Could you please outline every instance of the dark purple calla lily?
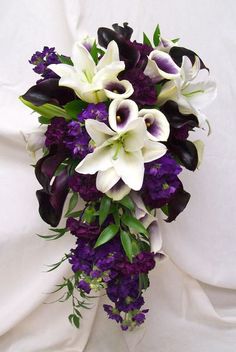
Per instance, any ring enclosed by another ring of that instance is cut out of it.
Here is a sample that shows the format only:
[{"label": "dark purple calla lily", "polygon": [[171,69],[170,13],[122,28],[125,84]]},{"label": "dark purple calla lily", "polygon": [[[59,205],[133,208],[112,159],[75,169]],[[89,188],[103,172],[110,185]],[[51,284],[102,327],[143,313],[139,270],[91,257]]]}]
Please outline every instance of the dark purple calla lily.
[{"label": "dark purple calla lily", "polygon": [[131,27],[129,27],[127,22],[125,22],[124,24],[123,22],[123,27],[118,25],[117,23],[113,24],[112,26],[116,33],[118,33],[122,35],[125,39],[130,40],[131,36],[132,36],[133,30]]},{"label": "dark purple calla lily", "polygon": [[172,127],[177,129],[187,125],[191,129],[198,126],[199,125],[198,120],[196,116],[192,114],[184,114],[180,113],[177,102],[171,101],[167,101],[160,109],[161,111],[166,117],[168,121]]},{"label": "dark purple calla lily", "polygon": [[43,189],[36,192],[36,195],[38,199],[39,205],[39,212],[42,219],[53,227],[55,227],[59,224],[61,217],[65,200],[67,196],[69,191],[68,182],[68,174],[66,170],[63,170],[60,175],[56,177],[51,187],[50,192]]},{"label": "dark purple calla lily", "polygon": [[75,94],[73,90],[69,88],[60,86],[58,85],[59,79],[54,78],[50,78],[42,81],[36,85],[30,88],[22,97],[23,99],[28,101],[36,106],[40,106],[44,104],[49,103],[54,105],[58,105],[62,106],[71,101],[75,99]]},{"label": "dark purple calla lily", "polygon": [[50,149],[49,154],[48,154],[42,158],[36,163],[35,170],[35,174],[38,181],[42,186],[44,190],[48,192],[50,188],[50,184],[52,177],[53,177],[56,170],[61,163],[65,160],[68,155],[68,152],[64,150],[59,150],[57,146],[52,146]]},{"label": "dark purple calla lily", "polygon": [[167,206],[168,210],[168,217],[165,221],[169,223],[170,222],[174,221],[179,214],[184,210],[188,203],[190,199],[190,194],[183,189],[183,185],[181,183],[181,185],[169,202]]},{"label": "dark purple calla lily", "polygon": [[203,69],[207,69],[209,72],[209,70],[201,59],[194,51],[187,49],[183,47],[173,46],[170,50],[169,54],[178,66],[181,67],[182,63],[183,56],[187,56],[194,65],[195,60],[195,56],[197,56],[200,60],[200,68]]},{"label": "dark purple calla lily", "polygon": [[192,171],[193,171],[197,168],[198,162],[198,155],[197,150],[195,146],[191,141],[185,140],[179,140],[175,138],[170,138],[167,143],[167,146],[169,150],[173,155],[178,157],[181,163],[188,169]]}]

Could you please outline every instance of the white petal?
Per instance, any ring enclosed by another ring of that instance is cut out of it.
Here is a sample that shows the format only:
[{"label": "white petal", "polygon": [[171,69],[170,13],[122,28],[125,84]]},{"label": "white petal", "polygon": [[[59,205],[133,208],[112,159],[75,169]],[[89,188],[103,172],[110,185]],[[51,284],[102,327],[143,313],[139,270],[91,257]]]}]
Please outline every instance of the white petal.
[{"label": "white petal", "polygon": [[73,47],[72,53],[72,57],[71,58],[74,65],[76,71],[81,72],[82,72],[91,80],[95,73],[95,70],[96,66],[94,60],[93,60],[91,55],[85,47],[78,42],[76,42]]},{"label": "white petal", "polygon": [[105,193],[109,191],[119,180],[120,178],[113,167],[110,168],[104,171],[99,171],[96,178],[96,185],[97,189],[103,193]]},{"label": "white petal", "polygon": [[[160,77],[167,79],[173,79],[179,76],[180,74],[180,67],[176,65],[176,64],[168,53],[155,49],[150,53],[147,67],[145,69],[144,73],[148,75],[153,79],[158,80],[156,81],[160,80]],[[149,60],[153,61],[152,64]]]},{"label": "white petal", "polygon": [[175,83],[176,82],[172,80],[165,83],[162,87],[161,91],[158,96],[157,101],[160,106],[164,104],[165,102],[169,100],[173,100],[177,95],[177,88]]},{"label": "white petal", "polygon": [[110,99],[124,99],[130,97],[133,93],[134,90],[130,82],[126,80],[119,81],[118,79],[111,81],[107,81],[103,82],[103,86],[106,96]]},{"label": "white petal", "polygon": [[97,121],[98,120],[88,119],[85,122],[85,127],[88,133],[94,142],[95,142],[96,146],[97,147],[101,145],[108,139],[115,134],[105,123]]},{"label": "white petal", "polygon": [[81,99],[82,100],[89,103],[95,103],[103,102],[107,100],[107,98],[103,89],[99,90],[94,89],[86,90],[79,89],[75,89],[75,92]]},{"label": "white petal", "polygon": [[191,81],[196,77],[199,72],[200,68],[200,60],[196,55],[195,57],[195,61],[193,66],[192,63],[190,59],[186,56],[184,56],[182,61],[181,70],[181,75],[184,81],[187,82]]},{"label": "white petal", "polygon": [[108,169],[112,166],[112,156],[114,152],[110,146],[103,146],[96,148],[93,153],[88,154],[79,164],[76,168],[75,171],[79,173],[86,174],[93,174],[97,172],[98,171],[104,171]]},{"label": "white petal", "polygon": [[138,107],[136,103],[132,100],[128,99],[122,100],[116,99],[111,102],[111,103],[109,107],[109,116],[108,120],[110,125],[113,130],[118,132],[123,130],[126,129],[127,125],[129,122],[138,118]]},{"label": "white petal", "polygon": [[168,120],[162,112],[156,109],[143,109],[139,112],[139,116],[143,118],[146,124],[148,138],[154,141],[167,141],[170,132],[170,128]]},{"label": "white petal", "polygon": [[138,151],[139,150],[143,147],[147,137],[146,136],[146,126],[143,120],[138,118],[129,122],[125,130],[125,132],[123,142],[124,147],[125,151],[130,152]]},{"label": "white petal", "polygon": [[191,105],[192,105],[197,109],[201,109],[207,106],[208,105],[215,99],[217,91],[215,82],[211,81],[205,81],[207,82],[191,83],[183,90],[182,91],[182,96],[183,94],[185,98],[187,98]]},{"label": "white petal", "polygon": [[107,196],[108,196],[114,200],[114,201],[118,201],[125,197],[126,195],[130,193],[130,188],[121,180],[119,180],[107,193],[106,191]]},{"label": "white petal", "polygon": [[143,182],[144,172],[144,164],[142,155],[141,151],[138,151],[133,153],[125,152],[123,148],[122,148],[119,153],[118,158],[114,160],[114,158],[112,161],[115,169],[117,173],[121,178],[124,182],[127,185],[132,189],[136,190],[140,190],[142,186]]},{"label": "white petal", "polygon": [[156,142],[148,140],[145,144],[142,150],[142,152],[145,164],[146,162],[150,162],[157,159],[158,159],[164,155],[166,153],[167,149],[165,145],[159,142]]},{"label": "white petal", "polygon": [[118,74],[125,69],[125,65],[124,62],[120,61],[116,61],[106,66],[97,72],[93,78],[93,82],[102,82],[104,81],[116,79]]},{"label": "white petal", "polygon": [[59,81],[59,85],[61,86],[65,86],[70,88],[75,89],[78,87],[79,83],[80,82],[77,74],[75,71],[74,67],[69,65],[63,64],[52,64],[47,67],[57,74],[57,75],[62,78]]},{"label": "white petal", "polygon": [[113,40],[108,44],[107,49],[105,53],[98,63],[97,65],[97,69],[98,71],[107,66],[115,61],[119,61],[119,51],[117,43]]}]

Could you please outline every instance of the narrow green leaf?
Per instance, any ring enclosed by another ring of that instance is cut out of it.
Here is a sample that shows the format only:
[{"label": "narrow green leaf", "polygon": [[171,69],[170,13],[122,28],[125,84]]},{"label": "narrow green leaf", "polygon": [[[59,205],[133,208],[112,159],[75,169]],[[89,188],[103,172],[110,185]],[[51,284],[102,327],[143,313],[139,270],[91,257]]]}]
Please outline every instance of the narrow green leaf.
[{"label": "narrow green leaf", "polygon": [[59,60],[60,60],[61,63],[73,66],[73,62],[72,62],[71,58],[64,55],[57,55]]},{"label": "narrow green leaf", "polygon": [[128,195],[126,196],[118,202],[122,205],[132,211],[133,211],[135,207],[133,202],[131,198]]},{"label": "narrow green leaf", "polygon": [[98,62],[98,53],[96,41],[94,41],[93,45],[90,51],[90,53],[96,65]]},{"label": "narrow green leaf", "polygon": [[82,110],[86,108],[88,104],[87,103],[82,101],[78,99],[77,99],[67,103],[64,107],[64,108],[68,115],[73,119],[77,119],[78,114],[82,112]]},{"label": "narrow green leaf", "polygon": [[162,89],[162,84],[157,84],[155,87],[157,95],[157,97],[160,93]]},{"label": "narrow green leaf", "polygon": [[168,209],[168,204],[165,204],[165,205],[161,207],[161,209],[166,216],[170,215],[169,214]]},{"label": "narrow green leaf", "polygon": [[148,232],[141,222],[137,219],[130,215],[126,214],[124,214],[121,219],[123,224],[127,225],[129,228],[134,230],[145,235],[147,238],[148,236]]},{"label": "narrow green leaf", "polygon": [[65,215],[66,216],[74,209],[78,202],[78,193],[74,192],[71,197],[69,203],[68,209]]},{"label": "narrow green leaf", "polygon": [[94,247],[95,248],[104,244],[112,239],[117,233],[119,229],[118,225],[112,224],[108,226],[102,231],[97,240]]},{"label": "narrow green leaf", "polygon": [[125,252],[130,262],[132,262],[133,253],[132,244],[132,242],[129,233],[126,232],[122,230],[121,229],[120,234],[121,242]]},{"label": "narrow green leaf", "polygon": [[139,275],[139,289],[140,293],[143,289],[146,290],[149,286],[150,282],[149,281],[148,275],[146,274],[142,273],[140,274]]},{"label": "narrow green leaf", "polygon": [[143,44],[144,44],[148,45],[152,47],[152,45],[150,40],[144,32],[143,33]]},{"label": "narrow green leaf", "polygon": [[177,43],[180,39],[181,38],[177,38],[170,40],[174,43]]},{"label": "narrow green leaf", "polygon": [[19,98],[23,104],[24,104],[44,117],[50,119],[54,117],[63,117],[67,120],[69,120],[70,119],[65,110],[62,108],[58,106],[51,104],[47,103],[40,106],[36,106],[26,100],[21,96]]},{"label": "narrow green leaf", "polygon": [[42,124],[46,124],[47,125],[51,123],[51,119],[47,118],[43,116],[39,116],[38,119],[39,123]]},{"label": "narrow green leaf", "polygon": [[73,323],[77,329],[78,328],[80,327],[80,318],[78,316],[74,315],[73,318]]},{"label": "narrow green leaf", "polygon": [[68,279],[67,284],[68,292],[72,295],[74,288],[74,287],[71,281],[69,280]]},{"label": "narrow green leaf", "polygon": [[83,211],[74,211],[76,212],[67,213],[69,214],[65,215],[66,218],[71,217],[76,218],[80,216],[82,212]]},{"label": "narrow green leaf", "polygon": [[140,254],[140,249],[138,244],[136,240],[134,239],[132,239],[131,243],[132,241],[132,251],[134,256],[136,256],[139,252]]},{"label": "narrow green leaf", "polygon": [[156,27],[156,28],[153,35],[153,42],[155,47],[157,47],[160,41],[160,30],[159,23]]},{"label": "narrow green leaf", "polygon": [[111,199],[109,197],[105,196],[102,197],[104,198],[102,198],[99,210],[99,225],[101,226],[106,219],[109,213],[111,204]]},{"label": "narrow green leaf", "polygon": [[73,322],[74,314],[70,314],[68,317],[70,323],[72,324]]}]

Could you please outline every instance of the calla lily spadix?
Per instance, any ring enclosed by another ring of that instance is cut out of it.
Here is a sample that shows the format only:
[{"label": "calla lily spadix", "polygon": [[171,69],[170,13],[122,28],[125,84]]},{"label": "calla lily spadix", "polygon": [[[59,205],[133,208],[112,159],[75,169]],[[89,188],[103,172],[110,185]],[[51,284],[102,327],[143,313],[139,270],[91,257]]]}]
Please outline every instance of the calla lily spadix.
[{"label": "calla lily spadix", "polygon": [[108,46],[106,52],[96,65],[89,51],[83,45],[78,42],[76,42],[73,48],[71,59],[73,63],[73,66],[66,64],[55,64],[49,65],[49,69],[55,72],[60,77],[59,85],[68,87],[74,90],[77,96],[88,103],[96,103],[104,101],[108,98],[114,99],[120,97],[126,98],[132,95],[133,91],[131,83],[125,80],[120,81],[116,78],[118,74],[126,68],[124,62],[119,60],[119,50],[115,41],[111,41]]},{"label": "calla lily spadix", "polygon": [[187,56],[184,56],[182,61],[181,72],[180,76],[173,80],[165,83],[158,98],[158,103],[162,105],[169,100],[175,101],[179,107],[179,111],[183,114],[193,114],[197,116],[199,121],[200,127],[206,119],[205,115],[201,111],[201,109],[208,105],[215,98],[216,94],[216,85],[214,81],[205,80],[203,81],[196,81],[198,75],[200,70],[200,62],[199,58],[195,55],[195,61],[193,65],[190,60]]},{"label": "calla lily spadix", "polygon": [[180,68],[173,60],[169,54],[161,50],[156,49],[152,51],[148,57],[148,60],[147,65],[144,71],[145,74],[151,78],[153,82],[158,82],[164,79],[172,80],[180,76]]},{"label": "calla lily spadix", "polygon": [[[132,189],[137,191],[142,188],[144,173],[144,163],[158,159],[166,153],[166,147],[158,141],[149,138],[150,134],[147,130],[145,117],[148,113],[144,114],[144,118],[138,115],[138,107],[134,101],[128,99],[124,100],[113,100],[109,108],[109,123],[110,127],[104,123],[91,119],[85,120],[85,126],[88,133],[94,142],[96,147],[93,152],[87,155],[79,164],[76,168],[76,172],[84,174],[93,174],[97,172],[96,186],[99,191],[106,193],[110,191],[110,196],[117,189],[121,190],[120,195],[120,199]],[[158,140],[166,141],[169,134],[169,126],[166,119],[166,124],[162,123],[160,131],[163,127],[162,138]],[[120,181],[124,181],[125,187],[120,184],[116,184]],[[153,109],[150,109],[151,116],[154,116]],[[163,130],[166,125],[167,131]]]}]

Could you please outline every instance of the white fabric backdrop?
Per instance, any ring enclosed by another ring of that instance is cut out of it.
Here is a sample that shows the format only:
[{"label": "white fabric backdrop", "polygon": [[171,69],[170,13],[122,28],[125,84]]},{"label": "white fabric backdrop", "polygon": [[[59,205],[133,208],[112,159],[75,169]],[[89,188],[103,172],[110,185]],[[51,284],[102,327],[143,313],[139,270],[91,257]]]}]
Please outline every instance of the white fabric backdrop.
[{"label": "white fabric backdrop", "polygon": [[[98,1],[66,0],[28,0],[14,1],[1,0],[0,27],[1,54],[0,59],[0,179],[1,213],[0,256],[0,276],[1,280],[0,301],[0,352],[93,352],[97,351],[132,352],[186,352],[236,352],[236,211],[235,200],[236,178],[235,137],[236,129],[234,100],[236,89],[234,82],[236,78],[235,57],[236,49],[236,4],[234,0],[178,0],[131,0],[102,0]],[[205,158],[200,170],[193,174],[186,171],[183,177],[186,190],[190,191],[192,198],[185,212],[172,224],[162,223],[164,247],[170,259],[157,266],[151,276],[151,286],[146,295],[150,311],[145,326],[132,333],[123,333],[115,323],[108,321],[102,309],[103,298],[94,304],[94,310],[85,311],[81,329],[76,331],[66,320],[71,308],[69,303],[43,304],[54,298],[46,295],[70,269],[66,264],[57,271],[48,274],[43,272],[45,265],[56,262],[74,243],[74,238],[64,238],[56,242],[46,242],[36,237],[35,233],[47,234],[47,226],[38,217],[35,190],[39,187],[34,177],[33,170],[29,165],[32,161],[25,151],[25,147],[19,131],[28,130],[37,125],[36,119],[16,98],[34,84],[36,77],[27,61],[31,54],[45,45],[55,46],[58,51],[69,55],[73,41],[86,32],[95,36],[97,27],[127,21],[135,30],[134,37],[141,39],[142,30],[151,34],[156,24],[160,23],[163,34],[169,37],[181,37],[181,44],[198,52],[211,69],[212,77],[216,79],[219,91],[218,98],[208,110],[213,132],[212,136],[205,138],[206,146]]]}]

